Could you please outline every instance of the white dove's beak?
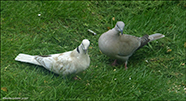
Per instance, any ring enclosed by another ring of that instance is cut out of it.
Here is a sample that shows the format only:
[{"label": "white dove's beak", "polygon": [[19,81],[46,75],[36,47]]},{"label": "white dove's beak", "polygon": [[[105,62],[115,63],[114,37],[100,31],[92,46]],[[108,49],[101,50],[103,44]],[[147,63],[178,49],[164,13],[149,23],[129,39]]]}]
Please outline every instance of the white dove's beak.
[{"label": "white dove's beak", "polygon": [[88,49],[83,49],[86,55],[87,50]]}]

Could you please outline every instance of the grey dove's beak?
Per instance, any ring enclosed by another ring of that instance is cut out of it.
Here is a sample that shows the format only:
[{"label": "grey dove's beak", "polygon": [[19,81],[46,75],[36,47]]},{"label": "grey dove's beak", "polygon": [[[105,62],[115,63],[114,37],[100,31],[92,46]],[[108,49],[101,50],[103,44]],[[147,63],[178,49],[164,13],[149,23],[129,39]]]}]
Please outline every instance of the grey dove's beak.
[{"label": "grey dove's beak", "polygon": [[123,36],[123,30],[120,30],[120,31]]}]

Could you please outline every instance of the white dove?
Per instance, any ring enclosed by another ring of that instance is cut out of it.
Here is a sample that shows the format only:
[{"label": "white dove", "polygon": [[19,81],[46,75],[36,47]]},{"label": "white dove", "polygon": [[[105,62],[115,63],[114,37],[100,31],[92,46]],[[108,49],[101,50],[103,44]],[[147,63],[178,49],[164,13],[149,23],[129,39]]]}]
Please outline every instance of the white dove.
[{"label": "white dove", "polygon": [[[99,47],[99,48],[102,52],[103,53],[113,58],[118,59],[125,61],[125,69],[127,69],[127,63],[129,58],[134,52],[142,47],[147,44],[147,43],[152,41],[158,39],[165,37],[163,34],[156,33],[156,34],[149,35],[145,35],[142,37],[138,37],[126,34],[123,34],[123,29],[125,25],[122,21],[118,21],[113,29],[110,30],[104,33],[100,36],[98,41]],[[113,64],[114,66],[116,63],[116,59]],[[120,33],[121,31],[121,35]]]},{"label": "white dove", "polygon": [[50,71],[51,71],[57,74],[65,76],[69,74],[76,73],[80,72],[88,68],[90,64],[90,59],[88,53],[88,48],[90,44],[90,41],[88,39],[84,39],[80,45],[75,49],[73,51],[63,52],[65,53],[52,54],[47,56],[43,56],[33,55],[35,56],[20,53],[15,59],[17,61],[19,61],[33,64],[37,65],[42,66]]}]

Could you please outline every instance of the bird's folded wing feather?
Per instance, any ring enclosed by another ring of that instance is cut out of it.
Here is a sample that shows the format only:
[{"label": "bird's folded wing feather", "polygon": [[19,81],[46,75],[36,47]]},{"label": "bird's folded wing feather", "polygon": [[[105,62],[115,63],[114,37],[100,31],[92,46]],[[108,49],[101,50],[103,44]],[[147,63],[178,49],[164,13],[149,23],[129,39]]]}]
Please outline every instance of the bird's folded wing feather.
[{"label": "bird's folded wing feather", "polygon": [[46,68],[49,69],[52,67],[55,61],[54,60],[52,57],[46,57],[36,56],[35,59],[36,61]]},{"label": "bird's folded wing feather", "polygon": [[73,67],[72,58],[70,56],[71,52],[64,52],[66,53],[56,54],[51,55],[48,57],[44,57],[38,56],[34,58],[43,66],[47,69],[55,73],[59,74],[63,72],[68,71],[68,69],[73,69],[74,65]]},{"label": "bird's folded wing feather", "polygon": [[120,45],[120,51],[118,55],[121,55],[126,56],[131,55],[137,48],[138,50],[138,48],[140,45],[140,41],[138,37],[133,36],[125,34],[121,36],[119,42],[118,42]]}]

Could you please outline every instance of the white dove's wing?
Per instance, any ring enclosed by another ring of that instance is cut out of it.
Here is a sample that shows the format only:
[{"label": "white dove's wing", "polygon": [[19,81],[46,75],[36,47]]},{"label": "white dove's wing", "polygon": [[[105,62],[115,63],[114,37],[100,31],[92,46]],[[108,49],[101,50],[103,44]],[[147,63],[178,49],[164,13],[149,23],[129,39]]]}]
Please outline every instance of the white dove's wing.
[{"label": "white dove's wing", "polygon": [[76,71],[75,68],[75,67],[72,61],[72,58],[70,57],[71,51],[67,52],[59,54],[54,54],[46,57],[38,56],[35,57],[36,61],[42,65],[42,66],[51,71],[57,74],[62,74],[64,75],[72,73]]},{"label": "white dove's wing", "polygon": [[49,57],[36,56],[35,59],[36,61],[46,68],[46,69],[51,70],[51,68],[53,65],[55,61],[54,61],[52,57],[49,56]]}]

